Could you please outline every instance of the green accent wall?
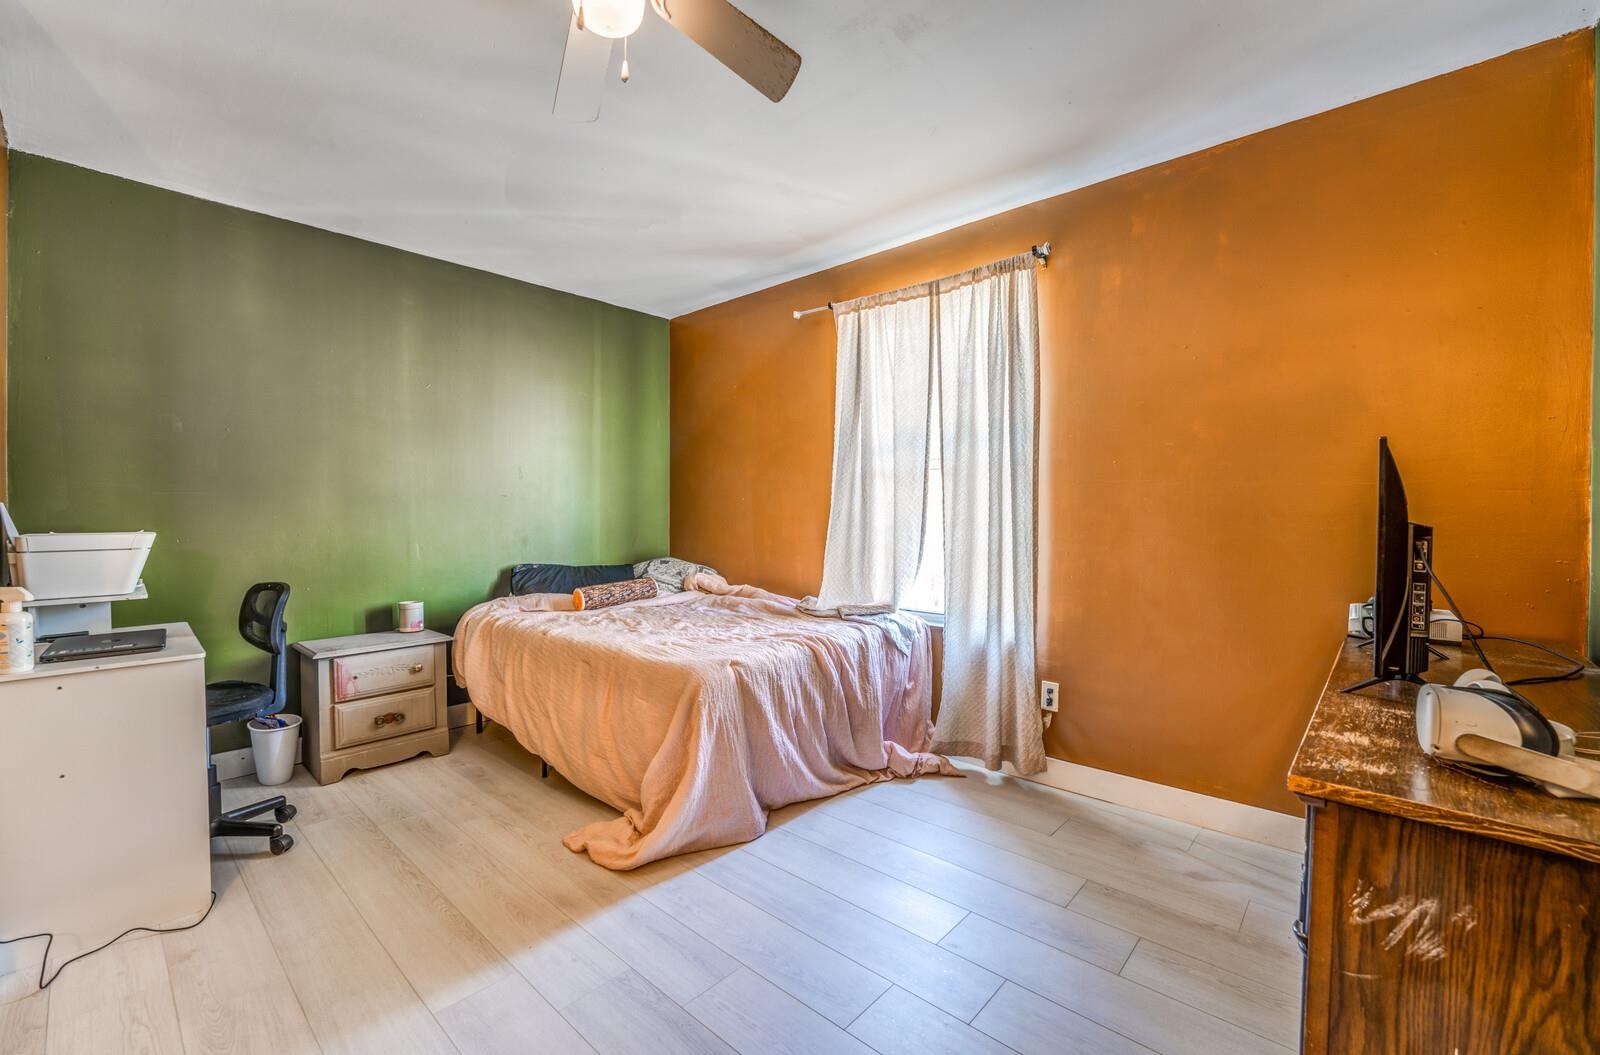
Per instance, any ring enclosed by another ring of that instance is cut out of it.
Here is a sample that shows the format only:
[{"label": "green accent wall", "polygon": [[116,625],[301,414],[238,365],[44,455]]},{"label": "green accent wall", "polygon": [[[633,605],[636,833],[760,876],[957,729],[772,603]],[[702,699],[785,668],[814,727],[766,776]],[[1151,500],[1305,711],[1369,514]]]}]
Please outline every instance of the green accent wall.
[{"label": "green accent wall", "polygon": [[[294,588],[287,615],[291,641],[392,628],[391,603],[420,597],[431,628],[450,633],[464,610],[489,597],[503,569],[518,561],[617,562],[665,554],[668,540],[668,326],[663,319],[14,151],[10,305],[11,510],[22,531],[153,530],[159,534],[144,574],[151,599],[115,606],[117,625],[188,620],[206,648],[208,678],[264,677],[263,657],[239,639],[235,618],[244,592],[253,581],[284,580]],[[245,743],[239,730],[218,730],[214,750]]]}]

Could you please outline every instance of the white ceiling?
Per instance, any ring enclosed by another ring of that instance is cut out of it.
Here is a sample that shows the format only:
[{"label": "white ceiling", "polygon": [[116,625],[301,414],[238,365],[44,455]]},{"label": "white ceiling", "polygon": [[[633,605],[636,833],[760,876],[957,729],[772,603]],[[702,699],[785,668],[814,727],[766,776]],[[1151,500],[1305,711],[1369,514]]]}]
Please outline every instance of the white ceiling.
[{"label": "white ceiling", "polygon": [[1597,0],[741,0],[744,10],[800,52],[805,62],[788,99],[774,106],[651,14],[632,44],[633,83],[609,85],[598,124],[563,124],[549,114],[571,4],[562,0],[0,0],[0,107],[14,148],[669,317],[968,221],[1485,59],[1595,22]]}]

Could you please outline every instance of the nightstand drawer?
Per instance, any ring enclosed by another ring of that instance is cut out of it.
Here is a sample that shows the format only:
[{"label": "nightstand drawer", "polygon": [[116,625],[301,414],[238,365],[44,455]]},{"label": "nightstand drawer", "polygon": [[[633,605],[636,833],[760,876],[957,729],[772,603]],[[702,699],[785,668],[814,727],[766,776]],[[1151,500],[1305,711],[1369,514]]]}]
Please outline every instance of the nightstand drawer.
[{"label": "nightstand drawer", "polygon": [[335,704],[332,708],[333,744],[335,750],[431,729],[435,726],[435,700],[433,686],[424,689],[356,702]]},{"label": "nightstand drawer", "polygon": [[430,644],[338,658],[332,660],[333,700],[340,702],[408,689],[431,686],[435,680],[434,649]]}]

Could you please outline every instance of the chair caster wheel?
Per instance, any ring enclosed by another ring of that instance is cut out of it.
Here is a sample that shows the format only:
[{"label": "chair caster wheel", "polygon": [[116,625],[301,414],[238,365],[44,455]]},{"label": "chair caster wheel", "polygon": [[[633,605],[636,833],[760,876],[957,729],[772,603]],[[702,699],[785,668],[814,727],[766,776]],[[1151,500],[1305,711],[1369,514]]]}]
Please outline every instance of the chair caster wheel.
[{"label": "chair caster wheel", "polygon": [[282,823],[286,823],[292,820],[297,814],[297,808],[292,804],[286,804],[275,809],[275,817],[278,822]]},{"label": "chair caster wheel", "polygon": [[283,835],[274,836],[269,839],[269,849],[274,856],[281,855],[289,850],[294,844],[294,838],[290,835],[285,834]]}]

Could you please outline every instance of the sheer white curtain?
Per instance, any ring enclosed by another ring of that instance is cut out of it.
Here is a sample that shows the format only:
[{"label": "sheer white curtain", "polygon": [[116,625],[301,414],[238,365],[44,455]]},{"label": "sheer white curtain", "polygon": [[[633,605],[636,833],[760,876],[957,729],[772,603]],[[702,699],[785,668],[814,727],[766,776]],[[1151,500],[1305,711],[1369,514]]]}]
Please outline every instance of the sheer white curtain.
[{"label": "sheer white curtain", "polygon": [[843,605],[898,605],[916,577],[921,555],[933,403],[933,287],[925,286],[836,305],[837,363],[834,456],[829,525],[817,608],[830,609]]},{"label": "sheer white curtain", "polygon": [[943,687],[935,734],[935,751],[977,757],[991,770],[1008,761],[1024,774],[1045,769],[1041,716],[1035,695],[1036,453],[1038,347],[1035,259],[1029,253],[938,283],[938,327],[939,414],[943,470],[946,592]]},{"label": "sheer white curtain", "polygon": [[926,519],[929,449],[938,449],[942,458],[945,582],[944,678],[935,745],[940,752],[978,757],[991,769],[1008,760],[1025,774],[1044,769],[1042,726],[1034,695],[1034,625],[1037,360],[1035,258],[1027,253],[950,278],[834,306],[838,337],[834,463],[829,526],[818,606],[900,603],[918,571]]}]

